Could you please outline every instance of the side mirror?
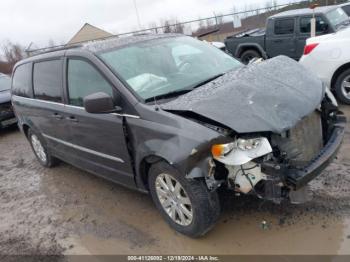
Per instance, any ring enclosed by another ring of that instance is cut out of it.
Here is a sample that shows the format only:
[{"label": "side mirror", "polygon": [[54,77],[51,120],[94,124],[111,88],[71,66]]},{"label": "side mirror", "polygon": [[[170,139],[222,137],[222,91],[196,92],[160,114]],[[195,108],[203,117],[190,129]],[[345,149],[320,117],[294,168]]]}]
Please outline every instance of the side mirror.
[{"label": "side mirror", "polygon": [[122,109],[119,107],[115,107],[114,104],[113,100],[111,96],[103,92],[98,92],[92,94],[85,97],[84,96],[83,102],[85,110],[89,113],[101,114],[104,113],[111,113],[120,111]]}]

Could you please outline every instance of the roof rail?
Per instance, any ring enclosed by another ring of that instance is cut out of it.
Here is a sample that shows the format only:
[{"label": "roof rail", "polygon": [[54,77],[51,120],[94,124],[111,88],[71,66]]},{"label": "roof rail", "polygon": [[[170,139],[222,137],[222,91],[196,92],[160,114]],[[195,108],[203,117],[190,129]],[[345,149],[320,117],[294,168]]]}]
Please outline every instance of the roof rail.
[{"label": "roof rail", "polygon": [[29,57],[38,55],[43,54],[59,51],[72,49],[81,47],[83,45],[79,44],[75,44],[77,45],[66,45],[51,47],[44,48],[33,50],[27,50],[25,51]]}]

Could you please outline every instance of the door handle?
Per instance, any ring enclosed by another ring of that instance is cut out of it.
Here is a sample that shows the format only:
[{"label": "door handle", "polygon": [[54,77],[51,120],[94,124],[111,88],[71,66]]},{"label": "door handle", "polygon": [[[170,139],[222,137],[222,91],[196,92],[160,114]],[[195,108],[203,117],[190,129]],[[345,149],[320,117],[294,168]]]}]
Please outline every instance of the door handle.
[{"label": "door handle", "polygon": [[279,39],[280,40],[274,40],[274,43],[281,43],[283,41]]},{"label": "door handle", "polygon": [[63,119],[63,116],[57,113],[55,113],[51,116],[53,117],[58,120],[59,120]]},{"label": "door handle", "polygon": [[68,120],[74,122],[78,122],[78,119],[77,118],[73,116],[70,116],[66,118]]}]

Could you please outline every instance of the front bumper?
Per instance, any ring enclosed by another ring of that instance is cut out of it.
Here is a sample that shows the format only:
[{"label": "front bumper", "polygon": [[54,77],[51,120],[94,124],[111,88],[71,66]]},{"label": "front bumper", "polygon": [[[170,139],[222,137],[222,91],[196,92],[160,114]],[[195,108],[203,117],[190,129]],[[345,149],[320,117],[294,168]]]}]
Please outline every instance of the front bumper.
[{"label": "front bumper", "polygon": [[284,183],[287,186],[295,190],[298,190],[303,187],[309,182],[319,175],[329,164],[333,160],[337,153],[340,147],[345,133],[346,121],[346,117],[342,115],[337,115],[337,121],[333,124],[333,129],[326,144],[316,157],[311,160],[307,165],[302,168],[297,168],[286,165],[277,165],[270,163],[263,164],[262,167],[263,172],[270,174],[278,175]]},{"label": "front bumper", "polygon": [[3,128],[16,123],[17,121],[15,115],[13,111],[9,111],[5,112],[0,112],[0,128]]},{"label": "front bumper", "polygon": [[326,168],[336,155],[340,147],[345,133],[346,119],[344,116],[338,116],[332,132],[325,146],[320,152],[314,159],[310,161],[308,165],[301,169],[292,169],[288,170],[287,175],[287,184],[293,186],[295,190],[297,190],[304,186],[316,177]]}]

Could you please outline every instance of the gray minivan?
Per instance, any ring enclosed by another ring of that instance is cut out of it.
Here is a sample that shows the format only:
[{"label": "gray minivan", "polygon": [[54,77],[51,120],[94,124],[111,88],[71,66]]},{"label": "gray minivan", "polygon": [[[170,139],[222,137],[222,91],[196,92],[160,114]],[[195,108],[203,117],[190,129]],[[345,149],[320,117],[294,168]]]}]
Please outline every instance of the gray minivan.
[{"label": "gray minivan", "polygon": [[194,237],[204,235],[217,221],[221,210],[219,197],[222,191],[231,191],[234,195],[249,194],[278,203],[285,198],[294,203],[303,201],[306,184],[321,173],[335,155],[342,141],[346,119],[338,109],[334,98],[318,79],[293,60],[286,57],[280,57],[246,66],[213,46],[186,36],[173,34],[113,38],[87,43],[38,55],[21,61],[15,66],[12,78],[12,101],[20,128],[28,139],[39,162],[46,167],[52,167],[59,159],[110,180],[144,192],[150,192],[154,202],[167,222],[179,232]]}]

